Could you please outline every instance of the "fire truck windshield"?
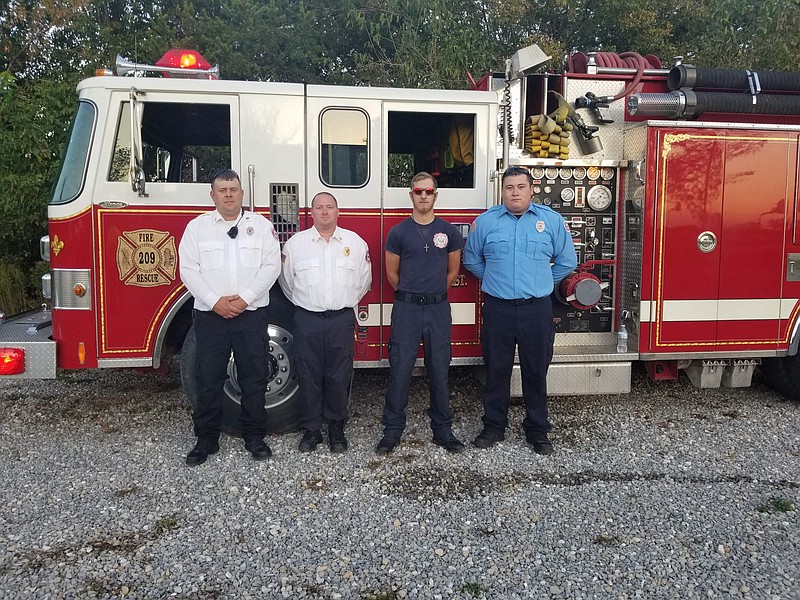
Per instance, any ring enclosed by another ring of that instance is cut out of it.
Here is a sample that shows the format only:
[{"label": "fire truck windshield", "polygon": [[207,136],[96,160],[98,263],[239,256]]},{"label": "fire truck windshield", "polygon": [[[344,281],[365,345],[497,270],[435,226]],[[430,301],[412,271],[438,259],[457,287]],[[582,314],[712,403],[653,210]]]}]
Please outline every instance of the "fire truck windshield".
[{"label": "fire truck windshield", "polygon": [[65,204],[75,199],[83,188],[96,114],[96,107],[89,102],[81,101],[78,105],[70,129],[68,141],[66,146],[60,172],[52,191],[50,204]]}]

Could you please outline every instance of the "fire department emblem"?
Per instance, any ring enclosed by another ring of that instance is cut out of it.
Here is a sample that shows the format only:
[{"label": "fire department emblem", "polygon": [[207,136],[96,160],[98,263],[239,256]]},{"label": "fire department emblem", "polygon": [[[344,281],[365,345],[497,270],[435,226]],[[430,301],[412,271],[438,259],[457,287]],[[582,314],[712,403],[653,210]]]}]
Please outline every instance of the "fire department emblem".
[{"label": "fire department emblem", "polygon": [[441,249],[446,247],[448,243],[449,239],[446,233],[439,232],[441,233],[436,233],[433,237],[434,246]]},{"label": "fire department emblem", "polygon": [[346,246],[343,251],[346,258],[350,256],[351,250],[349,246]]},{"label": "fire department emblem", "polygon": [[142,287],[154,287],[171,283],[175,278],[177,263],[177,254],[174,236],[167,232],[148,229],[141,229],[132,231],[125,231],[118,238],[118,244],[116,257],[120,280],[127,285]]},{"label": "fire department emblem", "polygon": [[536,222],[535,227],[537,231],[537,232],[541,233],[545,231],[545,223],[541,220]]}]

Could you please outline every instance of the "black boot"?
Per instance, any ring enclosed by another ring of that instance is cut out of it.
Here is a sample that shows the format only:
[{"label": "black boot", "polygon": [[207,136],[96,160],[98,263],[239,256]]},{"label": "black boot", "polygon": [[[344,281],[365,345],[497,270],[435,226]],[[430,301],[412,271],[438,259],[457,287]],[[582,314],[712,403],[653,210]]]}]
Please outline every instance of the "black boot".
[{"label": "black boot", "polygon": [[318,444],[322,442],[322,435],[319,430],[313,431],[306,430],[300,442],[298,448],[300,452],[311,452],[315,450]]},{"label": "black boot", "polygon": [[203,464],[207,459],[210,454],[214,454],[219,451],[218,437],[203,437],[198,439],[195,446],[186,457],[186,464],[192,466]]},{"label": "black boot", "polygon": [[348,443],[345,437],[344,430],[345,421],[330,421],[328,425],[328,431],[330,451],[333,453],[340,453],[345,452],[348,448]]}]

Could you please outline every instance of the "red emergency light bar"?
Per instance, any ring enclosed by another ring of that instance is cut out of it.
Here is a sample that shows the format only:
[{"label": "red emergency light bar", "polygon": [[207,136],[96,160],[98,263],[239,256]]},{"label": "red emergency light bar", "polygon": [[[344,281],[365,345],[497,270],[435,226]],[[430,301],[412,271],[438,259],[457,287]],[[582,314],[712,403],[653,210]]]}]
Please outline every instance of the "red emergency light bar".
[{"label": "red emergency light bar", "polygon": [[209,70],[211,66],[200,53],[192,50],[182,49],[172,49],[165,53],[155,64],[161,67],[169,67],[185,69],[196,69]]},{"label": "red emergency light bar", "polygon": [[23,349],[2,347],[4,348],[0,348],[0,375],[13,375],[23,373],[25,368],[24,351]]},{"label": "red emergency light bar", "polygon": [[[153,65],[143,64],[132,62],[117,54],[116,61],[116,71],[119,76],[131,75],[135,76],[140,73],[160,73],[164,76],[171,77],[205,79],[219,79],[219,66],[212,67],[198,51],[184,49],[172,49],[167,52]],[[100,76],[110,74],[105,70],[97,70],[96,75]]]}]

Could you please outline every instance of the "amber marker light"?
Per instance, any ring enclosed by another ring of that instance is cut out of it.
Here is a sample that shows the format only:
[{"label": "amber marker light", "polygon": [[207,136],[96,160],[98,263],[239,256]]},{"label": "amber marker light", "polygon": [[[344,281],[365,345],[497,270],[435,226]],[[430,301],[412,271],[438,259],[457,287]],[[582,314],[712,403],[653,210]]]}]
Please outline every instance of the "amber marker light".
[{"label": "amber marker light", "polygon": [[79,363],[82,365],[85,364],[86,354],[85,346],[84,342],[79,342],[78,345],[78,349],[77,351]]},{"label": "amber marker light", "polygon": [[4,347],[0,349],[0,375],[10,375],[19,374],[24,372],[24,350],[19,348],[12,348]]},{"label": "amber marker light", "polygon": [[73,291],[76,296],[81,298],[85,295],[86,291],[86,288],[84,284],[80,283],[76,283],[73,287]]}]

